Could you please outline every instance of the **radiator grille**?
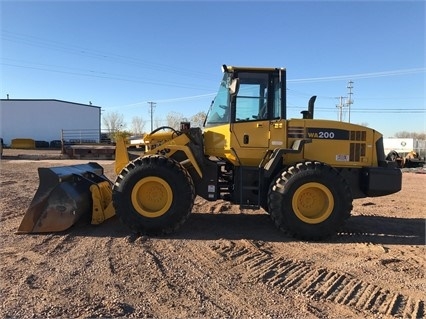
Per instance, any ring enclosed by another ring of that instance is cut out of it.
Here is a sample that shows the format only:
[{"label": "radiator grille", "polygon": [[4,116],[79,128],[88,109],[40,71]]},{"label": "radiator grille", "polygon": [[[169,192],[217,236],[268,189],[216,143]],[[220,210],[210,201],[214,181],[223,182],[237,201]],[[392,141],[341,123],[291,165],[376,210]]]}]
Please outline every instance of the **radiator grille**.
[{"label": "radiator grille", "polygon": [[353,141],[366,141],[366,131],[350,131],[350,140]]},{"label": "radiator grille", "polygon": [[364,143],[351,143],[350,146],[350,161],[352,161],[359,162],[361,157],[364,157],[366,152],[366,144]]},{"label": "radiator grille", "polygon": [[305,138],[306,134],[305,129],[304,127],[289,127],[288,130],[288,137],[291,138]]}]

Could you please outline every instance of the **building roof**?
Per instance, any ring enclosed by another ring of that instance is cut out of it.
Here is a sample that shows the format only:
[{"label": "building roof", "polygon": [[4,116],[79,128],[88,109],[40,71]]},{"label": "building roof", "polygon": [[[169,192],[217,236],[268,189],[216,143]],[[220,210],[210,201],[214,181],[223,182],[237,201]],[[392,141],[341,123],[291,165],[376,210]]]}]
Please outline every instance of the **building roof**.
[{"label": "building roof", "polygon": [[95,106],[97,105],[79,103],[61,100],[53,99],[0,99],[0,102],[4,102],[23,101],[29,102],[34,101],[43,101],[58,102],[84,106],[90,107],[101,108],[100,106]]}]

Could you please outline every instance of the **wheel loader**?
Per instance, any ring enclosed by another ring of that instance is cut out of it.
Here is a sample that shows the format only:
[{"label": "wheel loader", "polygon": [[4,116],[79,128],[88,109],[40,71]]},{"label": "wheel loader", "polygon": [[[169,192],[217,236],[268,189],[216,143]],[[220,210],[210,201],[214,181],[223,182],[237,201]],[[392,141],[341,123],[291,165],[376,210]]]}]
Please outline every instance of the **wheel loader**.
[{"label": "wheel loader", "polygon": [[236,67],[223,65],[223,75],[218,92],[208,111],[203,128],[190,127],[190,123],[182,123],[179,130],[169,127],[159,127],[144,137],[145,149],[144,155],[130,161],[125,142],[117,140],[115,166],[117,177],[112,183],[104,176],[102,167],[96,163],[39,169],[40,185],[17,233],[30,233],[62,231],[74,224],[82,214],[91,214],[93,224],[97,224],[114,215],[133,231],[149,235],[173,233],[189,218],[196,195],[210,201],[225,200],[244,209],[263,209],[271,218],[277,227],[289,236],[304,240],[319,240],[337,233],[351,213],[353,199],[388,195],[400,191],[402,179],[401,172],[393,161],[386,161],[382,135],[373,129],[358,125],[330,120],[314,119],[314,95],[299,118],[286,118],[286,68]]}]

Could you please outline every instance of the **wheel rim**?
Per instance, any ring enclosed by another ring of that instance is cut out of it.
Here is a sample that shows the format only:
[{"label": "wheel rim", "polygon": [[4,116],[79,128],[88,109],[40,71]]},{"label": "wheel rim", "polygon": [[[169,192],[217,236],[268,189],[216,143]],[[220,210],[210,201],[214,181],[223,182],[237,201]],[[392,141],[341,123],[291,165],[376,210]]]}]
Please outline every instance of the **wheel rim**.
[{"label": "wheel rim", "polygon": [[173,193],[169,184],[163,179],[156,177],[146,177],[137,182],[133,188],[131,196],[131,200],[134,208],[141,215],[148,218],[155,218],[163,215],[170,209],[173,199]]},{"label": "wheel rim", "polygon": [[317,224],[326,220],[332,213],[334,206],[334,200],[331,191],[327,187],[322,184],[314,182],[307,183],[298,188],[293,196],[292,203],[293,210],[298,218],[304,222],[310,224]]}]

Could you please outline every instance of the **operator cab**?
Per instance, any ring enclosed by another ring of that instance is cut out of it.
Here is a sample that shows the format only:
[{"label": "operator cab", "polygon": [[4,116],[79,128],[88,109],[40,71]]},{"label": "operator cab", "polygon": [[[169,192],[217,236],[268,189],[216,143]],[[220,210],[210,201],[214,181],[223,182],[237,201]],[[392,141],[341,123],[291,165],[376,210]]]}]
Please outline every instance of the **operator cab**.
[{"label": "operator cab", "polygon": [[286,117],[286,108],[285,69],[273,68],[252,68],[232,67],[224,65],[223,68],[224,75],[217,94],[212,104],[206,119],[205,127],[209,127],[233,123],[285,119]]}]

